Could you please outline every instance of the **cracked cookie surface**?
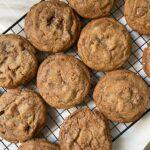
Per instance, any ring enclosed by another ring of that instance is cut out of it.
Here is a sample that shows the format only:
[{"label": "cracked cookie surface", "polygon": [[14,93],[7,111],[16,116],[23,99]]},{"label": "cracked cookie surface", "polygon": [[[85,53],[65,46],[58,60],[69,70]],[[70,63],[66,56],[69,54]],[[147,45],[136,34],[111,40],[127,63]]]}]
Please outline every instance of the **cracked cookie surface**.
[{"label": "cracked cookie surface", "polygon": [[150,0],[126,0],[125,3],[125,10],[124,8],[125,17],[128,23],[133,29],[141,34],[150,35]]},{"label": "cracked cookie surface", "polygon": [[123,25],[110,18],[100,18],[102,19],[97,19],[92,21],[85,26],[82,31],[78,42],[78,52],[81,58],[86,65],[91,68],[98,71],[108,71],[116,69],[122,66],[129,57],[131,52],[131,39],[129,34]]},{"label": "cracked cookie surface", "polygon": [[109,119],[113,121],[120,122],[130,122],[134,121],[140,117],[146,110],[147,104],[148,106],[149,94],[148,87],[141,77],[130,71],[124,70],[116,70],[118,71],[113,71],[108,73],[103,77],[100,80],[94,90],[93,98],[97,106],[104,115]]},{"label": "cracked cookie surface", "polygon": [[33,137],[37,134],[38,134],[41,128],[45,125],[46,121],[46,108],[45,104],[41,98],[37,94],[30,90],[24,89],[12,89],[14,90],[10,90],[2,95],[0,98],[0,136],[11,142],[22,142],[27,140]]},{"label": "cracked cookie surface", "polygon": [[90,86],[90,74],[88,68],[80,61],[72,56],[70,56],[63,54],[57,54],[49,56],[41,65],[40,65],[37,76],[37,86],[41,95],[48,104],[54,107],[59,108],[68,108],[75,105],[80,103],[87,94],[88,94]]},{"label": "cracked cookie surface", "polygon": [[55,144],[53,144],[43,139],[37,139],[35,140],[31,140],[21,144],[21,147],[20,145],[19,150],[60,150],[59,146]]},{"label": "cracked cookie surface", "polygon": [[37,60],[34,53],[35,53],[35,50],[33,46],[24,38],[18,35],[10,34],[8,35],[1,35],[0,38],[0,86],[3,87],[10,88],[14,88],[22,84],[24,84],[31,80],[35,75],[37,71],[38,63],[37,65]]},{"label": "cracked cookie surface", "polygon": [[27,15],[26,19],[25,20],[25,30],[27,37],[29,40],[38,50],[51,52],[54,53],[68,50],[77,39],[79,35],[80,31],[80,22],[77,16],[69,6],[63,2],[61,2],[57,0],[51,0],[49,1],[44,1],[37,4],[32,7]]},{"label": "cracked cookie surface", "polygon": [[92,112],[90,109],[86,108],[78,110],[69,116],[64,122],[60,130],[59,139],[60,143],[60,147],[61,149],[70,150],[101,150],[110,150],[111,148],[111,142],[109,130],[107,121],[101,113],[97,111]]},{"label": "cracked cookie surface", "polygon": [[80,15],[85,18],[95,18],[107,16],[111,10],[113,6],[114,2],[114,0],[68,0],[70,6]]},{"label": "cracked cookie surface", "polygon": [[142,62],[143,68],[146,74],[150,77],[150,44],[147,45],[149,46],[145,48],[143,54],[142,58]]}]

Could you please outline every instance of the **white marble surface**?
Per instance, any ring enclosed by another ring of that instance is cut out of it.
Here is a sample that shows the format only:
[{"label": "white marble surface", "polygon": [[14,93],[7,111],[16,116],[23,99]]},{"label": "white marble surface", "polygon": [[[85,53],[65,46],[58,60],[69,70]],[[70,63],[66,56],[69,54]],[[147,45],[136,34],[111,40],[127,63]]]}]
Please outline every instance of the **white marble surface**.
[{"label": "white marble surface", "polygon": [[28,11],[29,7],[33,5],[33,4],[38,2],[41,0],[0,0],[0,33],[1,33],[5,30],[16,21],[23,15]]},{"label": "white marble surface", "polygon": [[[149,113],[138,122],[122,136],[117,140],[113,143],[113,150],[143,150],[144,146],[150,141],[150,113]],[[5,30],[11,25],[24,14],[27,12],[30,6],[39,1],[40,0],[0,0],[0,33],[1,33]],[[1,146],[0,148],[1,150]]]},{"label": "white marble surface", "polygon": [[132,127],[127,131],[117,140],[113,143],[113,149],[111,150],[144,150],[144,147],[149,143],[150,139],[150,112],[149,112]]}]

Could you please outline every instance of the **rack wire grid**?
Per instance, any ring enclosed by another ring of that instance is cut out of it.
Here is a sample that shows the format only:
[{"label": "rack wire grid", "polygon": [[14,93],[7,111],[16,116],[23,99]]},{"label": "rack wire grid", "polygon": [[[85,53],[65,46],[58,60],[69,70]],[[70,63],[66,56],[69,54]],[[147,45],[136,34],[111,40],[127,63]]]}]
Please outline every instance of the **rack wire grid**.
[{"label": "rack wire grid", "polygon": [[[150,37],[146,36],[142,36],[140,35],[136,32],[131,29],[128,25],[123,14],[123,12],[124,0],[117,0],[112,11],[111,12],[110,16],[125,26],[130,34],[133,40],[132,41],[132,53],[128,61],[124,64],[123,68],[130,70],[136,73],[142,77],[145,81],[150,87],[150,78],[147,77],[142,68],[141,59],[142,59],[143,49],[148,45],[146,44],[150,41]],[[92,97],[93,89],[99,78],[103,76],[105,74],[102,72],[92,72],[92,87],[89,94],[86,98],[82,104],[76,106],[66,110],[62,109],[57,109],[48,107],[48,117],[47,124],[43,129],[41,132],[42,137],[43,137],[52,142],[56,142],[58,141],[59,133],[60,128],[65,118],[78,109],[84,107],[89,107],[93,111],[96,107],[93,101]],[[132,123],[120,123],[109,121],[110,130],[111,130],[112,141],[114,141],[118,138],[131,127],[135,124],[138,120]],[[3,33],[3,34],[7,34],[11,33],[18,34],[25,37],[24,28],[24,19],[26,15],[24,15],[16,22]],[[4,139],[0,138],[0,150],[17,150],[19,145],[20,144],[14,144],[9,142]],[[67,53],[68,55],[72,55],[80,59],[77,53],[76,52],[76,45],[74,45]],[[35,81],[36,80],[32,80],[26,87],[31,89],[36,90]],[[0,90],[1,93],[6,92],[8,90],[1,87]],[[150,111],[150,107],[148,107],[147,110],[140,119],[146,114]],[[84,23],[87,23],[88,21],[81,19]],[[39,56],[40,55],[44,55],[40,52]]]}]

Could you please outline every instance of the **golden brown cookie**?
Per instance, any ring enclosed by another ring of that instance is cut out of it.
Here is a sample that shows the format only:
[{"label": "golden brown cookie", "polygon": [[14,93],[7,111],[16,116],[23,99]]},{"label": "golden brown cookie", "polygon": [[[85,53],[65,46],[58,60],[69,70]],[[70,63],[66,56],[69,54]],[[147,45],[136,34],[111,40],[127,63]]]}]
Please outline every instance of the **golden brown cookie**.
[{"label": "golden brown cookie", "polygon": [[80,22],[76,15],[70,7],[66,4],[57,0],[52,0],[48,1],[44,1],[37,4],[33,6],[27,15],[25,22],[25,30],[27,37],[32,44],[38,49],[42,51],[46,51],[55,53],[58,52],[65,51],[72,46],[73,43],[77,40],[80,30]]},{"label": "golden brown cookie", "polygon": [[93,97],[95,102],[97,106],[104,115],[109,119],[113,121],[120,122],[130,122],[134,121],[140,117],[146,110],[146,108],[148,104],[149,96],[148,87],[141,77],[130,71],[124,70],[116,70],[118,71],[113,71],[108,73],[103,77],[100,80],[95,88]]},{"label": "golden brown cookie", "polygon": [[147,48],[144,49],[142,60],[143,68],[145,72],[149,77],[150,75],[150,43]]},{"label": "golden brown cookie", "polygon": [[60,150],[59,146],[57,144],[53,144],[43,139],[37,139],[35,140],[31,140],[21,144],[21,147],[20,145],[19,150]]},{"label": "golden brown cookie", "polygon": [[114,2],[114,0],[68,0],[70,6],[81,16],[85,18],[95,18],[107,16],[111,10],[113,6]]},{"label": "golden brown cookie", "polygon": [[37,65],[37,60],[34,53],[35,53],[35,50],[33,46],[24,38],[18,35],[10,34],[8,35],[1,35],[0,38],[0,86],[3,87],[10,88],[14,88],[22,84],[24,84],[31,80],[35,75],[37,71],[38,63]]},{"label": "golden brown cookie", "polygon": [[128,23],[133,29],[141,34],[150,35],[150,0],[126,0],[125,3],[125,10],[124,8],[125,17]]},{"label": "golden brown cookie", "polygon": [[80,103],[87,94],[88,94],[90,86],[90,74],[88,70],[84,64],[80,61],[72,56],[70,56],[62,54],[57,54],[49,56],[41,65],[40,65],[37,76],[37,86],[41,95],[48,104],[54,107],[59,108],[68,108]]},{"label": "golden brown cookie", "polygon": [[77,111],[69,116],[64,122],[60,130],[59,138],[60,144],[60,148],[63,150],[106,150],[110,150],[111,148],[111,141],[110,134],[107,121],[102,114],[97,111],[93,112],[89,109],[86,108],[78,110]]},{"label": "golden brown cookie", "polygon": [[26,89],[12,89],[14,90],[10,90],[2,95],[0,98],[0,136],[5,139],[12,142],[22,142],[28,140],[38,134],[42,127],[45,125],[46,121],[46,107],[44,102],[43,101],[37,94],[30,90]]},{"label": "golden brown cookie", "polygon": [[114,20],[110,18],[102,18],[100,19],[94,20],[87,24],[85,27],[82,31],[78,42],[78,52],[81,58],[86,65],[91,68],[98,71],[108,71],[116,69],[122,66],[127,59],[128,59],[130,55],[131,45],[131,39],[128,32],[127,31],[124,26],[120,24]]}]

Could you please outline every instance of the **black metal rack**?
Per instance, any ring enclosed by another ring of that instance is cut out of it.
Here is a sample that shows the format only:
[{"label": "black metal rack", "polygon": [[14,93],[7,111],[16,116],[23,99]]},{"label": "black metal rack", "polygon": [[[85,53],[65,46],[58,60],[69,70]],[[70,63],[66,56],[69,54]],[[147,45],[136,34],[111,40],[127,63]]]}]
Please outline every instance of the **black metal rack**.
[{"label": "black metal rack", "polygon": [[[125,69],[128,69],[135,72],[142,77],[145,81],[150,87],[150,80],[146,75],[142,69],[141,59],[142,57],[143,49],[147,44],[150,40],[150,37],[146,36],[142,36],[132,30],[128,25],[125,20],[123,13],[124,0],[117,0],[117,1],[112,11],[110,16],[112,17],[125,26],[131,35],[133,40],[132,47],[132,54],[130,58],[126,63],[124,66]],[[48,120],[47,124],[41,133],[43,137],[53,142],[57,142],[58,138],[58,134],[60,129],[61,124],[62,124],[64,119],[73,112],[77,109],[83,107],[89,107],[93,111],[96,107],[92,99],[92,92],[95,85],[100,77],[104,75],[104,73],[100,72],[93,72],[93,79],[92,77],[93,82],[91,92],[83,103],[77,106],[67,110],[63,110],[51,108],[48,109]],[[138,120],[134,122],[126,124],[127,123],[119,123],[111,122],[110,120],[110,126],[112,138],[112,141],[114,141],[118,138],[123,134],[137,122]],[[25,36],[24,30],[23,25],[24,27],[24,19],[26,15],[24,15],[4,32],[2,33],[5,34],[11,33],[18,34],[24,36]],[[15,144],[8,142],[0,137],[0,150],[17,150],[19,144]],[[79,58],[78,54],[76,52],[76,46],[73,46],[67,53],[67,54],[72,55],[78,58]],[[35,89],[36,87],[33,79],[27,86],[28,88]],[[150,108],[147,108],[147,110],[139,120],[150,111]],[[1,93],[2,92],[6,92],[7,90],[3,88],[0,88]],[[83,18],[82,21],[86,22]]]}]

